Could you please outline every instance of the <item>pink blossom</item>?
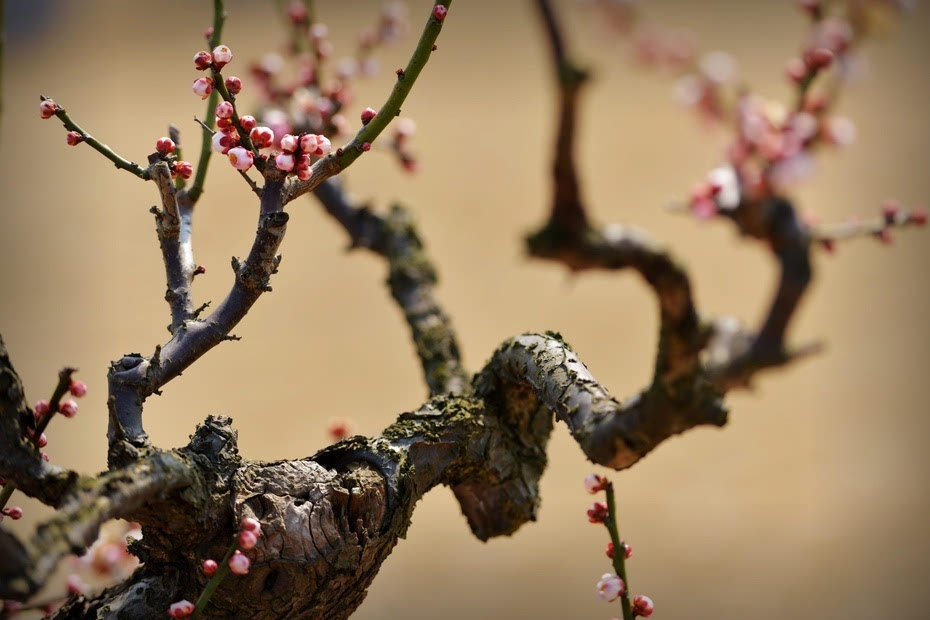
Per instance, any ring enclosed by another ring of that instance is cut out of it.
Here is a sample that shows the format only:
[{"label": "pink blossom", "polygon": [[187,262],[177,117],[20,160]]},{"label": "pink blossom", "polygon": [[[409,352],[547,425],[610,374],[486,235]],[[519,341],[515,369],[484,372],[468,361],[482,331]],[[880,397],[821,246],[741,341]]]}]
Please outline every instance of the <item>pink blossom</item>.
[{"label": "pink blossom", "polygon": [[837,146],[846,147],[850,146],[855,140],[857,132],[855,124],[849,119],[845,117],[831,117],[824,122],[824,136],[827,141]]},{"label": "pink blossom", "polygon": [[172,168],[172,172],[183,179],[188,179],[192,176],[193,172],[193,167],[191,163],[186,161],[178,161],[174,163]]},{"label": "pink blossom", "polygon": [[240,78],[234,76],[230,76],[225,79],[225,85],[229,93],[235,95],[242,91],[242,82]]},{"label": "pink blossom", "polygon": [[254,161],[252,152],[240,146],[229,149],[228,156],[229,160],[233,167],[242,171],[248,171],[252,166]]},{"label": "pink blossom", "polygon": [[596,593],[598,598],[605,602],[611,602],[615,600],[625,592],[625,584],[623,580],[615,574],[607,573],[602,575],[601,579],[598,581]]},{"label": "pink blossom", "polygon": [[634,616],[640,616],[646,618],[650,617],[654,612],[654,602],[647,596],[639,594],[634,597],[632,603],[632,609]]},{"label": "pink blossom", "polygon": [[240,124],[242,128],[246,131],[250,131],[256,126],[257,122],[253,116],[249,115],[245,115],[240,118]]},{"label": "pink blossom", "polygon": [[244,575],[248,573],[250,565],[250,559],[241,553],[236,553],[229,559],[228,564],[232,573],[239,575]]},{"label": "pink blossom", "polygon": [[218,70],[221,69],[232,60],[233,55],[229,47],[224,45],[219,45],[214,49],[212,53],[214,64]]},{"label": "pink blossom", "polygon": [[280,153],[275,158],[276,167],[281,170],[289,172],[292,171],[296,163],[295,160],[294,155],[290,153]]},{"label": "pink blossom", "polygon": [[210,53],[206,51],[200,51],[195,54],[193,61],[196,69],[201,71],[209,69],[211,67],[213,59]]},{"label": "pink blossom", "polygon": [[239,535],[238,541],[241,548],[247,550],[252,549],[256,545],[258,540],[258,536],[253,531],[247,530],[243,530]]},{"label": "pink blossom", "polygon": [[295,135],[287,134],[281,138],[281,142],[280,146],[285,152],[292,153],[298,148],[298,139]]},{"label": "pink blossom", "polygon": [[55,115],[60,108],[52,99],[45,99],[40,102],[39,110],[41,118],[48,119]]},{"label": "pink blossom", "polygon": [[373,108],[367,107],[362,111],[361,116],[361,121],[363,125],[367,125],[370,121],[374,119],[377,113]]},{"label": "pink blossom", "polygon": [[607,488],[607,479],[596,474],[592,473],[584,477],[584,484],[586,489],[589,494],[595,494]]},{"label": "pink blossom", "polygon": [[156,142],[156,151],[163,155],[167,155],[175,151],[176,147],[175,143],[170,138],[166,137],[161,137]]},{"label": "pink blossom", "polygon": [[34,415],[37,420],[43,417],[48,413],[50,409],[50,403],[46,400],[40,400],[35,403],[34,409]]},{"label": "pink blossom", "polygon": [[218,565],[216,561],[212,559],[208,559],[203,562],[202,567],[204,574],[211,577],[215,574],[218,569]]},{"label": "pink blossom", "polygon": [[274,142],[274,135],[271,129],[267,127],[258,126],[253,128],[250,132],[250,138],[256,148],[261,149],[271,147]]},{"label": "pink blossom", "polygon": [[213,90],[213,80],[208,77],[201,77],[194,81],[192,89],[195,94],[201,97],[201,99],[207,99]]},{"label": "pink blossom", "polygon": [[354,425],[348,420],[341,418],[336,418],[331,420],[328,430],[330,437],[337,441],[346,438],[354,432]]},{"label": "pink blossom", "polygon": [[44,448],[48,443],[47,435],[43,432],[44,433],[41,433],[37,442],[37,446],[40,448]]},{"label": "pink blossom", "polygon": [[823,47],[819,47],[808,50],[804,55],[804,62],[811,71],[818,71],[826,68],[830,66],[834,59],[834,53],[829,49]]},{"label": "pink blossom", "polygon": [[72,131],[67,133],[66,138],[66,143],[70,146],[75,146],[81,143],[85,140],[84,136],[78,132]]},{"label": "pink blossom", "polygon": [[224,154],[227,154],[231,148],[235,145],[231,135],[219,131],[214,134],[212,139],[213,149],[217,152]]},{"label": "pink blossom", "polygon": [[234,107],[229,101],[223,101],[217,104],[215,112],[217,118],[221,118],[226,119],[232,118],[234,111]]},{"label": "pink blossom", "polygon": [[77,414],[78,410],[78,404],[72,399],[60,405],[59,411],[63,415],[68,418],[72,418]]},{"label": "pink blossom", "polygon": [[24,515],[22,508],[18,506],[9,506],[11,507],[3,509],[3,513],[11,519],[14,520],[19,520]]},{"label": "pink blossom", "polygon": [[601,502],[595,502],[587,511],[588,520],[592,523],[605,523],[609,515],[607,503]]},{"label": "pink blossom", "polygon": [[182,600],[174,603],[169,607],[168,614],[171,618],[180,619],[189,617],[194,612],[195,608],[194,604],[186,600]]}]

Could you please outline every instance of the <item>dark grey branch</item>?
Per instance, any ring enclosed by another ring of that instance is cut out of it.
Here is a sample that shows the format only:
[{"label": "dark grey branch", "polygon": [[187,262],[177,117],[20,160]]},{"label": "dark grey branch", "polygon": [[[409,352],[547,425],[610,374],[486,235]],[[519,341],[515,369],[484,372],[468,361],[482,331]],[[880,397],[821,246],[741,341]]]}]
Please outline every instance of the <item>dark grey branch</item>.
[{"label": "dark grey branch", "polygon": [[443,311],[435,297],[436,271],[422,244],[411,215],[400,206],[394,206],[386,216],[378,214],[365,207],[355,205],[336,179],[327,179],[313,191],[324,207],[343,227],[350,236],[352,247],[364,247],[386,258],[389,266],[389,282],[391,293],[403,311],[413,337],[431,395],[461,393],[468,384],[467,374],[462,366],[456,337],[449,318]]},{"label": "dark grey branch", "polygon": [[283,173],[269,169],[265,184],[256,236],[249,254],[244,262],[234,258],[232,262],[235,277],[233,286],[227,295],[206,318],[188,321],[176,331],[170,341],[157,349],[153,355],[146,358],[137,354],[128,355],[113,363],[108,376],[110,395],[115,415],[111,416],[109,435],[112,451],[114,442],[122,440],[136,447],[146,447],[148,443],[142,424],[142,407],[145,399],[181,373],[210,349],[228,338],[230,333],[263,293],[271,290],[270,278],[277,270],[280,260],[278,249],[285,233],[288,216],[282,209]]}]

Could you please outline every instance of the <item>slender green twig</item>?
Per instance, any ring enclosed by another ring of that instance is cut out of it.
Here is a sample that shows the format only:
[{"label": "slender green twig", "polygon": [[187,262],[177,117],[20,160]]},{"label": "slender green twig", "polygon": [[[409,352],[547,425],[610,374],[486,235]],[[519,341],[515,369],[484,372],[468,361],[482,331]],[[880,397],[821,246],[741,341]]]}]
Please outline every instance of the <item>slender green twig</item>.
[{"label": "slender green twig", "polygon": [[[215,89],[210,95],[207,101],[207,108],[205,116],[206,121],[202,139],[200,154],[194,179],[188,194],[191,204],[195,204],[201,196],[212,150],[212,130],[215,124],[215,110],[219,96]],[[219,43],[224,23],[227,16],[222,0],[214,0],[214,13],[213,30],[209,43],[210,50],[214,49]]]},{"label": "slender green twig", "polygon": [[39,438],[49,424],[52,418],[59,410],[60,402],[62,398],[69,390],[71,383],[71,375],[77,370],[74,368],[66,367],[59,372],[59,381],[49,402],[49,410],[47,414],[40,419],[34,431],[33,442],[38,451]]},{"label": "slender green twig", "polygon": [[219,564],[217,571],[214,575],[208,582],[198,599],[192,617],[193,620],[197,620],[205,609],[210,599],[221,582],[230,571],[229,562],[230,559],[238,547],[238,540],[234,540]]},{"label": "slender green twig", "polygon": [[624,581],[624,589],[621,595],[621,603],[624,620],[633,620],[633,615],[629,597],[629,583],[625,569],[626,548],[619,536],[616,504],[614,491],[612,483],[608,482],[605,489],[608,509],[608,517],[605,522],[613,544],[613,564],[616,574]]},{"label": "slender green twig", "polygon": [[[371,145],[375,140],[400,113],[403,104],[417,79],[430,57],[445,20],[438,19],[431,13],[418,43],[406,67],[398,72],[398,78],[390,95],[374,118],[358,132],[352,142],[326,157],[322,158],[313,165],[310,179],[293,183],[286,189],[284,202],[286,203],[312,190],[324,180],[339,173],[353,163],[365,151],[364,144]],[[443,0],[435,4],[448,8],[451,4],[451,0]]]},{"label": "slender green twig", "polygon": [[[100,142],[75,123],[69,116],[63,107],[59,107],[55,113],[66,129],[80,134],[84,142],[113,162],[118,169],[126,170],[138,177],[144,180],[148,179],[148,171],[134,162],[125,159],[117,154],[108,146]],[[47,97],[43,96],[40,98],[44,101]]]}]

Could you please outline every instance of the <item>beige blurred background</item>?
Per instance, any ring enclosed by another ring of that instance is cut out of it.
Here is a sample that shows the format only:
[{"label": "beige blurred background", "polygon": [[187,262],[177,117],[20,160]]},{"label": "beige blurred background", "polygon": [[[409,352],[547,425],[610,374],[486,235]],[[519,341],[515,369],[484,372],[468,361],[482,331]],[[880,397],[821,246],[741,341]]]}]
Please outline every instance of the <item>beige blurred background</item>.
[{"label": "beige blurred background", "polygon": [[[824,339],[827,354],[760,379],[756,391],[730,396],[731,422],[723,431],[700,429],[668,442],[637,466],[617,476],[623,532],[637,553],[629,566],[632,588],[655,599],[659,618],[926,618],[930,609],[928,340],[930,236],[904,230],[891,250],[867,239],[841,246],[836,257],[817,256],[817,278],[790,335],[795,342]],[[108,361],[130,351],[149,352],[168,337],[163,272],[149,208],[157,199],[155,188],[121,172],[85,147],[67,148],[61,126],[37,118],[38,94],[52,95],[88,130],[126,156],[141,161],[173,121],[191,144],[199,133],[191,117],[204,109],[190,91],[192,54],[201,48],[210,2],[9,1],[0,155],[3,195],[0,216],[0,327],[32,400],[47,396],[60,365],[75,364],[91,387],[77,419],[52,424],[49,449],[55,462],[89,472],[105,468],[105,377]],[[526,330],[560,329],[597,377],[620,398],[638,391],[649,380],[658,325],[654,300],[635,274],[591,273],[572,279],[557,265],[526,261],[520,238],[545,215],[554,110],[549,61],[530,2],[455,2],[435,55],[403,110],[417,122],[422,174],[408,176],[385,154],[362,157],[345,176],[353,192],[384,207],[397,198],[413,209],[443,278],[438,294],[455,321],[467,366],[475,371],[504,338]],[[328,419],[348,416],[363,434],[376,434],[400,412],[420,405],[426,392],[406,327],[386,291],[384,263],[368,253],[345,254],[345,234],[309,199],[293,204],[282,269],[268,293],[235,332],[244,340],[219,346],[146,405],[146,428],[157,446],[180,446],[207,413],[232,415],[243,455],[255,459],[303,457],[326,445]],[[623,45],[609,39],[569,1],[560,2],[576,50],[596,67],[597,79],[585,98],[580,156],[588,201],[599,220],[636,223],[673,245],[690,268],[701,309],[709,315],[729,313],[757,323],[773,290],[776,268],[763,247],[741,241],[727,224],[701,225],[661,209],[719,161],[726,135],[706,130],[671,101],[671,79],[634,68]],[[586,523],[582,477],[592,469],[560,424],[552,440],[539,520],[511,537],[482,544],[472,537],[450,491],[437,488],[418,505],[409,535],[389,558],[356,617],[361,620],[450,618],[608,618],[620,610],[595,601],[593,584],[608,568],[605,531]],[[795,197],[828,221],[874,211],[891,194],[908,204],[928,200],[930,11],[923,6],[886,39],[869,45],[870,74],[850,91],[840,107],[859,124],[855,148],[823,155],[817,177],[799,188]],[[765,95],[788,97],[781,69],[805,33],[803,17],[786,1],[654,1],[643,8],[649,18],[694,28],[705,48],[735,53],[744,76]],[[209,271],[195,283],[197,300],[219,300],[230,285],[229,256],[246,254],[254,228],[256,202],[228,165],[215,160],[195,221],[195,254]],[[272,2],[231,2],[225,42],[235,51],[234,73],[246,78],[246,61],[284,40]],[[348,53],[355,33],[375,18],[379,2],[318,2],[339,51]],[[379,105],[414,43],[411,36],[381,55],[386,72],[360,86],[357,108]],[[46,511],[17,493],[29,516],[10,526],[27,532]],[[430,2],[410,1],[416,29]]]}]

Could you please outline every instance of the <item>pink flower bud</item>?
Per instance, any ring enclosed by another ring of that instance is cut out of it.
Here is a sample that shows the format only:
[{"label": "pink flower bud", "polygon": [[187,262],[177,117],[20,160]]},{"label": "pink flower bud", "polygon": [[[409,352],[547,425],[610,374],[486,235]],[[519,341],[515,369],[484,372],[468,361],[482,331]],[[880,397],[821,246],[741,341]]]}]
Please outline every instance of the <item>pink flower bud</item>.
[{"label": "pink flower bud", "polygon": [[259,521],[253,518],[249,517],[243,517],[240,523],[240,529],[243,531],[249,531],[257,533],[261,533],[261,525]]},{"label": "pink flower bud", "polygon": [[289,172],[292,171],[295,166],[296,162],[293,154],[285,153],[281,153],[276,156],[275,161],[276,167],[281,170]]},{"label": "pink flower bud", "polygon": [[166,137],[162,137],[156,141],[156,151],[162,155],[167,155],[174,152],[176,147],[174,142],[170,138]]},{"label": "pink flower bud", "polygon": [[207,99],[213,90],[213,80],[208,77],[201,77],[194,81],[192,89],[195,94],[201,97],[201,99]]},{"label": "pink flower bud", "polygon": [[229,149],[228,156],[229,160],[233,167],[242,171],[247,171],[253,166],[253,154],[254,153],[240,146]]},{"label": "pink flower bud", "polygon": [[45,99],[40,102],[39,109],[41,118],[44,119],[48,119],[55,115],[60,108],[52,99]]},{"label": "pink flower bud", "polygon": [[608,542],[608,544],[605,553],[608,558],[613,559],[614,557],[614,546],[613,542]]},{"label": "pink flower bud", "polygon": [[315,152],[319,145],[318,136],[314,134],[305,134],[299,138],[299,146],[301,151],[309,154]]},{"label": "pink flower bud", "polygon": [[78,132],[72,131],[67,133],[66,138],[66,143],[70,146],[75,146],[81,143],[85,140],[83,136]]},{"label": "pink flower bud", "polygon": [[205,39],[209,40],[213,35],[214,31],[214,30],[213,26],[210,26],[205,29],[203,34]]},{"label": "pink flower bud", "polygon": [[168,616],[175,619],[181,619],[186,618],[193,614],[195,607],[192,603],[186,600],[182,600],[174,603],[169,607]]},{"label": "pink flower bud", "polygon": [[261,149],[271,147],[274,142],[274,134],[270,128],[260,126],[252,129],[250,133],[250,138],[256,148]]},{"label": "pink flower bud", "polygon": [[249,115],[245,115],[240,118],[240,124],[242,128],[246,131],[250,131],[256,126],[257,122],[253,116]]},{"label": "pink flower bud", "polygon": [[885,228],[877,233],[877,237],[883,244],[888,245],[892,244],[894,240],[893,234],[890,228]]},{"label": "pink flower bud", "polygon": [[598,581],[596,593],[598,598],[605,602],[611,602],[615,600],[625,592],[625,584],[623,580],[615,574],[608,573],[602,575],[601,579]]},{"label": "pink flower bud", "polygon": [[798,58],[793,58],[788,61],[785,70],[787,75],[793,82],[798,83],[802,82],[808,74],[808,66],[804,61]]},{"label": "pink flower bud", "polygon": [[212,65],[213,59],[210,53],[206,51],[200,51],[194,56],[193,61],[196,69],[201,71],[209,69]]},{"label": "pink flower bud", "polygon": [[71,379],[71,384],[68,389],[71,393],[71,395],[80,398],[86,394],[87,394],[87,384],[77,379]]},{"label": "pink flower bud", "polygon": [[229,93],[235,95],[239,93],[242,89],[242,82],[240,78],[234,76],[230,76],[225,79],[225,85]]},{"label": "pink flower bud", "polygon": [[280,146],[285,152],[292,153],[298,148],[298,138],[291,134],[286,134],[281,138],[281,142]]},{"label": "pink flower bud", "polygon": [[634,597],[632,603],[633,616],[640,616],[646,618],[650,617],[654,612],[654,603],[649,597],[639,594]]},{"label": "pink flower bud", "polygon": [[212,53],[214,64],[218,70],[221,69],[232,60],[233,55],[229,47],[224,45],[220,45],[213,49]]},{"label": "pink flower bud", "polygon": [[188,179],[192,176],[193,172],[193,167],[191,162],[183,161],[178,161],[173,164],[172,172],[183,179]]},{"label": "pink flower bud", "polygon": [[901,205],[897,200],[891,199],[886,199],[882,205],[882,213],[884,218],[887,223],[893,223],[896,217],[901,212]]},{"label": "pink flower bud", "polygon": [[230,148],[234,147],[234,142],[229,134],[227,134],[221,131],[217,131],[213,136],[212,141],[213,149],[217,152],[224,154],[228,153]]},{"label": "pink flower bud", "polygon": [[208,559],[203,562],[202,567],[204,574],[211,577],[215,574],[218,569],[218,565],[216,561],[212,559]]},{"label": "pink flower bud", "polygon": [[829,49],[820,47],[809,50],[804,54],[804,61],[809,68],[813,71],[818,71],[827,68],[832,64],[834,57],[834,53]]},{"label": "pink flower bud", "polygon": [[217,118],[226,119],[232,118],[234,112],[234,108],[231,102],[225,101],[221,101],[216,107],[215,113]]},{"label": "pink flower bud", "polygon": [[308,168],[297,168],[297,176],[299,180],[304,181],[308,181],[312,176],[312,172],[311,168],[307,167]]},{"label": "pink flower bud", "polygon": [[603,502],[595,502],[587,511],[588,518],[591,523],[605,523],[609,514],[607,504]]},{"label": "pink flower bud", "polygon": [[48,462],[50,461],[50,457],[48,453],[43,453],[45,452],[41,453],[41,457],[43,461]]},{"label": "pink flower bud", "polygon": [[331,149],[331,143],[329,139],[322,135],[317,135],[317,141],[318,145],[316,149],[312,154],[317,156],[322,157],[329,153]]},{"label": "pink flower bud", "polygon": [[433,17],[438,21],[443,21],[448,13],[448,9],[444,6],[440,5],[435,5],[432,12]]},{"label": "pink flower bud", "polygon": [[37,445],[39,448],[43,448],[48,445],[48,440],[47,436],[44,432],[42,433],[41,433],[38,440]]},{"label": "pink flower bud", "polygon": [[350,421],[340,418],[336,418],[331,421],[328,431],[330,436],[335,440],[341,440],[351,435],[354,431],[353,425]]},{"label": "pink flower bud", "polygon": [[374,119],[377,113],[373,108],[368,107],[363,110],[361,114],[361,121],[363,125],[367,125],[370,121]]},{"label": "pink flower bud", "polygon": [[87,586],[77,574],[70,574],[66,581],[68,591],[73,594],[82,595],[86,592]]},{"label": "pink flower bud", "polygon": [[228,564],[232,573],[239,575],[244,575],[248,573],[250,565],[250,559],[241,553],[236,553],[229,559]]},{"label": "pink flower bud", "polygon": [[589,494],[594,494],[607,488],[608,479],[592,473],[585,476],[584,481],[585,488]]},{"label": "pink flower bud", "polygon": [[629,559],[633,557],[633,552],[632,548],[629,544],[624,541],[621,541],[621,545],[623,546],[624,550],[624,555],[625,559]]},{"label": "pink flower bud", "polygon": [[252,531],[246,530],[241,532],[238,539],[239,545],[242,549],[247,550],[251,549],[257,544],[258,536]]},{"label": "pink flower bud", "polygon": [[216,123],[217,127],[220,131],[225,132],[229,131],[234,126],[232,120],[229,118],[216,118]]},{"label": "pink flower bud", "polygon": [[59,410],[62,415],[68,418],[74,417],[78,412],[78,404],[73,400],[69,400],[62,404],[61,403]]},{"label": "pink flower bud", "polygon": [[848,147],[854,142],[857,134],[856,126],[851,120],[845,117],[834,117],[827,119],[824,123],[823,130],[825,139],[830,143],[842,147]]},{"label": "pink flower bud", "polygon": [[11,506],[3,510],[4,514],[6,514],[10,519],[15,520],[19,520],[23,515],[23,511],[21,507],[17,506]]},{"label": "pink flower bud", "polygon": [[308,12],[305,4],[299,0],[293,0],[288,7],[288,16],[295,25],[303,24],[308,19]]},{"label": "pink flower bud", "polygon": [[371,147],[371,143],[369,142],[364,142],[361,146],[361,151],[366,152],[370,151]]},{"label": "pink flower bud", "polygon": [[45,416],[49,412],[50,406],[49,402],[46,400],[40,400],[35,403],[34,409],[34,414],[36,419],[39,419]]},{"label": "pink flower bud", "polygon": [[909,215],[909,221],[918,226],[924,226],[927,224],[928,216],[928,212],[926,208],[922,207],[915,207]]},{"label": "pink flower bud", "polygon": [[309,31],[310,37],[318,41],[327,38],[329,35],[329,30],[327,25],[322,23],[317,22],[312,25]]}]

